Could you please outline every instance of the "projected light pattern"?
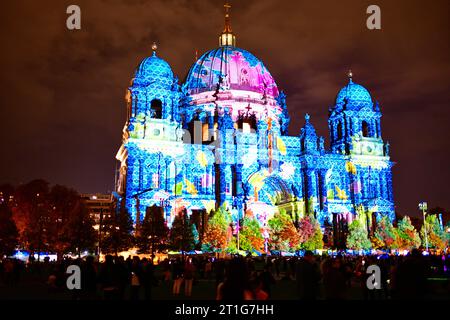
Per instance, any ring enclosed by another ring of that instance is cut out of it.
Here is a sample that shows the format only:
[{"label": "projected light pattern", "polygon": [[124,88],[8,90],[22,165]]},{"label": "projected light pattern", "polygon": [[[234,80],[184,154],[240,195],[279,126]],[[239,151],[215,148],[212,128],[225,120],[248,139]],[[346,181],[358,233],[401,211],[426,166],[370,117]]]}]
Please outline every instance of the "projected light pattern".
[{"label": "projected light pattern", "polygon": [[384,214],[394,219],[394,207],[391,169],[393,164],[389,157],[389,144],[382,141],[380,124],[381,114],[379,103],[373,103],[369,91],[351,80],[339,91],[328,120],[331,141],[329,150],[325,148],[325,139],[318,136],[309,115],[305,115],[305,122],[298,135],[288,136],[287,131],[290,120],[287,110],[286,95],[279,91],[272,76],[262,62],[246,50],[231,46],[221,46],[202,55],[191,68],[184,84],[180,86],[168,63],[154,53],[139,65],[126,95],[128,119],[123,130],[123,143],[116,157],[121,164],[117,186],[117,196],[125,199],[126,206],[137,224],[141,221],[148,205],[163,206],[169,226],[178,211],[185,207],[190,214],[195,210],[211,211],[224,203],[241,217],[249,213],[257,217],[266,217],[282,210],[290,215],[294,220],[308,213],[314,214],[322,224],[327,220],[332,222],[335,214],[350,222],[361,211],[377,213],[377,218]]}]

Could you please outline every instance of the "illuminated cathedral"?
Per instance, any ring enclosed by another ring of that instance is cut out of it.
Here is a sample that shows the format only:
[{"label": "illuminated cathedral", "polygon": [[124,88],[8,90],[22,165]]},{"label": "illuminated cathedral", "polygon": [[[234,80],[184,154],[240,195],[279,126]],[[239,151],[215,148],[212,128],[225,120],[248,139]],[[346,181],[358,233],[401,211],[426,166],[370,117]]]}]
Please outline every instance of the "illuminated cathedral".
[{"label": "illuminated cathedral", "polygon": [[368,90],[353,81],[351,71],[347,83],[338,93],[333,107],[329,109],[330,148],[326,148],[324,138],[317,135],[310,116],[306,113],[304,123],[299,133],[288,135],[289,117],[285,94],[278,88],[274,79],[262,61],[246,50],[236,47],[236,38],[230,26],[230,16],[226,5],[225,27],[219,38],[219,47],[206,52],[192,65],[183,83],[179,83],[169,64],[156,54],[157,46],[153,45],[153,54],[142,61],[137,68],[126,95],[127,120],[123,129],[122,144],[116,157],[121,162],[115,193],[122,199],[137,226],[142,220],[149,206],[161,207],[169,226],[181,208],[203,221],[210,211],[224,205],[230,212],[235,221],[246,215],[253,215],[264,225],[276,212],[285,211],[294,221],[307,214],[313,214],[322,225],[331,225],[337,235],[350,222],[364,212],[368,230],[372,229],[377,219],[385,214],[394,220],[394,208],[389,144],[382,140],[380,105],[373,100]]}]

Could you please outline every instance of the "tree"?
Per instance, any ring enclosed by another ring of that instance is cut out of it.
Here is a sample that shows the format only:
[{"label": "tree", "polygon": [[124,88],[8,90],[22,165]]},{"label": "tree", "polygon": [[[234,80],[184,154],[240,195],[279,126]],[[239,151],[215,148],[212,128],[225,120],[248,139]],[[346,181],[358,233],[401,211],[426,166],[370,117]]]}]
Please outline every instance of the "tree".
[{"label": "tree", "polygon": [[371,243],[368,237],[366,229],[364,227],[359,220],[353,220],[349,226],[349,233],[347,239],[347,247],[348,249],[359,250],[366,250],[371,248]]},{"label": "tree", "polygon": [[229,242],[228,231],[231,218],[229,214],[224,207],[219,207],[210,218],[207,225],[202,246],[202,250],[212,252],[222,252],[226,250],[228,246]]},{"label": "tree", "polygon": [[298,230],[300,238],[300,244],[299,246],[301,249],[310,250],[322,249],[324,245],[323,238],[323,234],[319,222],[312,216],[306,216],[301,218],[299,222],[299,228]]},{"label": "tree", "polygon": [[13,219],[12,218],[12,211],[4,200],[0,199],[0,259],[4,255],[11,255],[14,251],[18,243],[18,236],[19,236],[17,228]]},{"label": "tree", "polygon": [[141,228],[140,233],[137,237],[137,241],[138,245],[140,251],[145,253],[149,252],[153,255],[156,250],[159,251],[165,249],[168,239],[169,229],[164,218],[164,214],[162,208],[155,206],[147,208],[145,217],[142,224]]},{"label": "tree", "polygon": [[398,248],[404,250],[410,250],[414,248],[418,248],[421,243],[420,237],[414,226],[413,226],[409,217],[405,216],[398,222],[397,231],[398,239],[397,237]]},{"label": "tree", "polygon": [[194,235],[192,231],[192,226],[189,220],[188,214],[185,208],[176,215],[172,224],[172,228],[170,231],[170,243],[173,250],[181,251],[182,253],[190,251],[194,249]]},{"label": "tree", "polygon": [[65,237],[69,244],[66,249],[72,252],[76,252],[80,257],[82,251],[93,251],[95,247],[96,240],[96,233],[93,227],[94,221],[92,220],[86,207],[81,200],[78,200],[75,205],[71,212],[70,216],[62,229],[64,233]]},{"label": "tree", "polygon": [[300,236],[295,227],[290,216],[286,212],[281,211],[276,213],[273,218],[268,221],[269,229],[269,233],[270,239],[269,246],[271,250],[282,251],[290,251],[294,250],[299,246],[300,240]]},{"label": "tree", "polygon": [[132,220],[130,215],[126,209],[124,205],[124,201],[122,201],[119,208],[118,212],[114,212],[110,220],[105,222],[105,224],[102,228],[102,234],[104,234],[104,238],[102,239],[101,246],[102,251],[109,253],[113,253],[117,255],[121,251],[128,250],[133,244],[133,238],[132,233],[134,229]]},{"label": "tree", "polygon": [[[89,223],[90,228],[92,229],[92,221],[89,219],[87,211],[81,204],[79,194],[73,189],[60,185],[55,185],[50,190],[48,194],[49,216],[51,222],[48,227],[48,234],[49,250],[57,253],[58,260],[70,249],[75,252],[77,247],[72,246],[74,242],[79,242],[79,240],[74,237],[70,237],[69,232],[71,236],[77,232],[70,228],[77,228],[81,227],[76,225],[78,223],[84,224],[85,222]],[[93,233],[92,230],[87,229],[88,233]],[[89,237],[88,242],[91,237],[92,236],[88,234],[84,234]],[[91,247],[89,244],[87,247]]]},{"label": "tree", "polygon": [[260,225],[258,221],[254,218],[244,217],[242,225],[242,229],[239,235],[239,245],[240,249],[250,252],[254,250],[260,252],[264,251],[264,238],[262,234]]},{"label": "tree", "polygon": [[192,222],[191,225],[192,232],[193,238],[194,247],[197,248],[200,242],[200,239],[198,230],[195,223]]},{"label": "tree", "polygon": [[378,221],[376,231],[374,237],[378,239],[380,245],[382,243],[381,248],[386,249],[398,249],[397,236],[397,231],[392,224],[388,216],[384,216]]},{"label": "tree", "polygon": [[19,230],[19,240],[21,247],[28,249],[31,253],[38,252],[38,260],[42,251],[49,251],[51,236],[50,231],[54,222],[51,217],[51,206],[48,199],[49,189],[49,183],[41,179],[37,179],[18,187],[15,193],[17,204],[13,211],[13,218]]},{"label": "tree", "polygon": [[[432,214],[426,216],[424,225],[422,227],[420,232],[422,240],[422,245],[426,247],[426,241],[428,238],[428,244],[429,248],[433,248],[439,250],[444,250],[447,246],[449,241],[448,236],[444,230],[441,227],[439,220],[437,216]],[[427,237],[425,237],[425,226],[426,228]]]}]

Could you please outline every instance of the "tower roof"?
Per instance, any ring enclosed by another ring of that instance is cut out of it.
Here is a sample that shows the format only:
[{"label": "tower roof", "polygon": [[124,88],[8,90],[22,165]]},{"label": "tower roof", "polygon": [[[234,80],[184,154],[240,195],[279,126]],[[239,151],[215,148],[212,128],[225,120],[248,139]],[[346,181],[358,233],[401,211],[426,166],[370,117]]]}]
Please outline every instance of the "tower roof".
[{"label": "tower roof", "polygon": [[236,46],[236,38],[231,28],[230,16],[230,12],[231,6],[227,1],[224,5],[225,11],[225,19],[224,28],[222,33],[219,38],[219,45],[222,46]]},{"label": "tower roof", "polygon": [[372,98],[368,90],[363,86],[353,82],[353,74],[351,70],[348,73],[349,80],[348,84],[341,89],[337,95],[336,100],[336,105],[340,105],[345,103],[349,104],[364,105],[372,105]]},{"label": "tower roof", "polygon": [[163,59],[157,56],[156,52],[157,48],[156,43],[153,43],[152,48],[153,52],[152,55],[143,59],[136,69],[135,78],[133,84],[137,85],[146,86],[156,83],[163,86],[168,87],[172,85],[174,76],[173,72],[169,64]]}]

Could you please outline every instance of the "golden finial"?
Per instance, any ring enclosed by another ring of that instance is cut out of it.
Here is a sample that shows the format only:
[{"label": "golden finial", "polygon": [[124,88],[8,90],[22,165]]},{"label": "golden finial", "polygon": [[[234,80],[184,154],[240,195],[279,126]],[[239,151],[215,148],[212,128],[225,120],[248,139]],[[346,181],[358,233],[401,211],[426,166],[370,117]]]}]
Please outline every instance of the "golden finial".
[{"label": "golden finial", "polygon": [[236,44],[236,40],[231,28],[230,17],[230,12],[231,6],[227,1],[224,5],[225,11],[225,22],[224,29],[219,39],[219,42],[220,46],[235,46]]},{"label": "golden finial", "polygon": [[226,33],[231,33],[232,31],[230,23],[230,15],[229,10],[231,9],[231,5],[227,2],[224,4],[225,12],[225,26],[223,32]]},{"label": "golden finial", "polygon": [[352,80],[353,74],[351,70],[352,69],[350,69],[347,74],[347,75],[350,80],[351,82]]},{"label": "golden finial", "polygon": [[158,49],[157,43],[155,42],[153,42],[151,47],[154,52]]}]

